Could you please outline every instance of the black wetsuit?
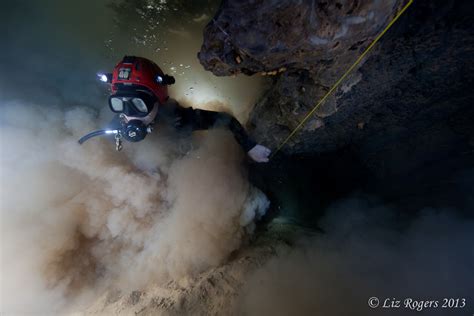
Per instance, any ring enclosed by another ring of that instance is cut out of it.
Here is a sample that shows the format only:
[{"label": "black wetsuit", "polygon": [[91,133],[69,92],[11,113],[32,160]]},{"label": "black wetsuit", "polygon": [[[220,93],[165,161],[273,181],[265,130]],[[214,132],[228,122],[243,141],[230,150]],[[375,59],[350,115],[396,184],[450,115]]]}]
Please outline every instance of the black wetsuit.
[{"label": "black wetsuit", "polygon": [[173,126],[179,130],[188,130],[192,131],[208,129],[214,127],[226,127],[232,132],[236,140],[246,152],[253,148],[257,143],[250,138],[238,120],[229,114],[222,112],[209,111],[205,110],[189,108],[185,108],[181,106],[174,100],[170,99],[164,104],[159,106],[158,114],[155,119],[155,124],[165,123]]}]

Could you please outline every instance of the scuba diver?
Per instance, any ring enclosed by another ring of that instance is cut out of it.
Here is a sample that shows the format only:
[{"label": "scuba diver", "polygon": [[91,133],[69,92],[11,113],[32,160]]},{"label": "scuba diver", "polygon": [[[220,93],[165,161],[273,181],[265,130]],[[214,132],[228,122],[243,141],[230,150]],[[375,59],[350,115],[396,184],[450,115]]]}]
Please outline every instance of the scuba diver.
[{"label": "scuba diver", "polygon": [[206,129],[219,126],[225,126],[232,132],[235,138],[250,158],[257,162],[268,162],[271,151],[264,146],[258,144],[249,137],[240,123],[232,116],[226,113],[181,107],[176,101],[169,99],[167,86],[175,83],[174,77],[167,75],[153,62],[145,58],[132,56],[126,56],[114,68],[113,73],[103,74],[98,74],[100,81],[111,84],[112,93],[109,97],[109,106],[112,111],[117,114],[107,128],[91,132],[80,139],[79,143],[81,144],[93,137],[104,135],[115,135],[116,150],[122,150],[122,140],[137,142],[143,140],[147,134],[152,132],[154,124],[160,121],[173,125],[176,129],[192,131]]}]

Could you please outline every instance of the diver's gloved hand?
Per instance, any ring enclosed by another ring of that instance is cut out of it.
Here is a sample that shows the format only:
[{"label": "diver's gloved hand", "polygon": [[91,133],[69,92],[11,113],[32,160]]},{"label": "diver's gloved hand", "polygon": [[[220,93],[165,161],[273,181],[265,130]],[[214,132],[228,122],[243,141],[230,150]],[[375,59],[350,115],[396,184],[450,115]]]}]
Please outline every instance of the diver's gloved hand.
[{"label": "diver's gloved hand", "polygon": [[250,150],[246,153],[255,161],[258,162],[267,162],[269,161],[269,157],[272,151],[264,146],[257,144]]}]

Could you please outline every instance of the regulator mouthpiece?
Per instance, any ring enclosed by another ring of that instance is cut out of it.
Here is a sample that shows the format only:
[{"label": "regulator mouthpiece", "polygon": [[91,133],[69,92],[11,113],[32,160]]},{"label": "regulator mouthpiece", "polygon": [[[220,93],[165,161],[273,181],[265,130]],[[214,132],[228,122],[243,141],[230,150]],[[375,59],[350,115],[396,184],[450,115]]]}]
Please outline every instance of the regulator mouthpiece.
[{"label": "regulator mouthpiece", "polygon": [[147,126],[144,125],[142,121],[138,120],[131,120],[124,126],[122,131],[123,135],[124,138],[128,141],[133,142],[137,142],[143,140],[146,136],[148,132]]},{"label": "regulator mouthpiece", "polygon": [[115,135],[116,150],[119,151],[123,148],[122,141],[124,139],[131,142],[138,142],[144,139],[148,133],[151,133],[152,129],[151,125],[146,126],[142,121],[138,120],[132,120],[123,124],[122,128],[113,130],[103,129],[94,131],[82,137],[78,141],[81,145],[88,140],[94,137],[106,135]]}]

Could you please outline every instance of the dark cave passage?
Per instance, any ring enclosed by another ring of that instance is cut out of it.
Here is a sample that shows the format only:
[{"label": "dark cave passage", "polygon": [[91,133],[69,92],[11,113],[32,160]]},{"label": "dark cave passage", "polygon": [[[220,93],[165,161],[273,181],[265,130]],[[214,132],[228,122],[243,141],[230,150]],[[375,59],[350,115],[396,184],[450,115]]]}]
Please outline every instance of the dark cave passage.
[{"label": "dark cave passage", "polygon": [[335,151],[309,155],[295,155],[289,156],[280,153],[267,165],[251,164],[249,174],[253,182],[270,196],[273,204],[269,218],[280,216],[291,219],[304,226],[317,227],[319,219],[324,215],[328,207],[342,199],[357,197],[376,200],[380,204],[396,208],[402,217],[416,217],[423,209],[445,209],[471,217],[474,198],[474,126],[470,118],[474,117],[474,109],[468,99],[462,99],[458,111],[445,115],[431,112],[431,119],[408,122],[403,133],[393,136],[390,130],[379,131],[352,144]]}]

